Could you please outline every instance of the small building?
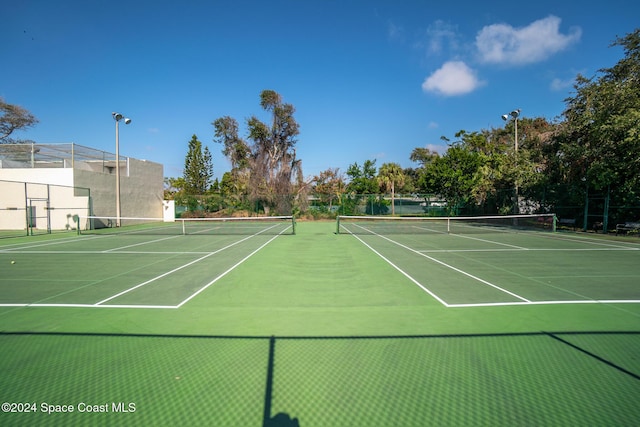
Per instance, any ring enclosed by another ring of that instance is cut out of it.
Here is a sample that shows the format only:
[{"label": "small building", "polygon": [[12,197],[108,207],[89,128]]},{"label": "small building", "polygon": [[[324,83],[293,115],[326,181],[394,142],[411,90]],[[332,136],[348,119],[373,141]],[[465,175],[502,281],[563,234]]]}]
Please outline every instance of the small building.
[{"label": "small building", "polygon": [[163,218],[163,167],[158,163],[121,156],[118,163],[114,154],[72,143],[58,144],[0,144],[0,230],[62,230],[76,228],[74,217],[85,218],[90,216],[105,217],[116,217],[116,167],[120,167],[120,217]]}]

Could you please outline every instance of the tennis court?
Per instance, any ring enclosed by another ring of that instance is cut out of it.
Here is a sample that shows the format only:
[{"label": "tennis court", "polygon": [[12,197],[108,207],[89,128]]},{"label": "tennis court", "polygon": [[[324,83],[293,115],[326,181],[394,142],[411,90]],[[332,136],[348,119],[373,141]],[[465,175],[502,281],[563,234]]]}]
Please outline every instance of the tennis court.
[{"label": "tennis court", "polygon": [[640,242],[636,238],[524,229],[522,219],[516,227],[471,225],[464,233],[435,222],[397,223],[343,218],[340,222],[303,222],[296,225],[289,221],[232,229],[215,222],[199,223],[197,231],[187,232],[184,223],[166,227],[105,228],[91,234],[47,235],[0,240],[0,284],[2,425],[58,425],[81,424],[124,425],[296,425],[307,426],[470,425],[634,425],[640,417],[640,262]]}]

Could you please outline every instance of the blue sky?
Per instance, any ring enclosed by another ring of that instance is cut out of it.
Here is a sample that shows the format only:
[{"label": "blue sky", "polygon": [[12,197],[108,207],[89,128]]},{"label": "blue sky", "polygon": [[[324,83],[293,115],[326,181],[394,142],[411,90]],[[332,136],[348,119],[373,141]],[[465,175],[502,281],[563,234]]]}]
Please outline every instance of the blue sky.
[{"label": "blue sky", "polygon": [[428,147],[444,153],[440,136],[452,137],[460,128],[470,131],[504,126],[501,115],[519,107],[523,117],[543,117],[552,120],[561,114],[577,73],[592,77],[599,69],[612,66],[624,55],[620,47],[609,47],[614,38],[631,32],[639,25],[640,9],[637,2],[614,0],[605,2],[541,0],[533,2],[484,1],[469,2],[308,0],[222,1],[95,1],[26,0],[2,2],[0,96],[31,111],[40,121],[36,127],[13,136],[44,143],[69,142],[115,152],[114,110],[132,118],[132,124],[120,128],[120,154],[164,164],[164,176],[181,177],[188,143],[194,133],[212,152],[216,177],[230,169],[219,144],[213,142],[212,120],[229,114],[241,123],[241,136],[247,136],[243,120],[252,115],[268,120],[259,105],[259,92],[272,88],[295,107],[300,129],[297,151],[307,178],[331,167],[344,171],[353,163],[376,158],[378,166],[393,161],[405,167],[415,166],[408,158],[414,147]]}]

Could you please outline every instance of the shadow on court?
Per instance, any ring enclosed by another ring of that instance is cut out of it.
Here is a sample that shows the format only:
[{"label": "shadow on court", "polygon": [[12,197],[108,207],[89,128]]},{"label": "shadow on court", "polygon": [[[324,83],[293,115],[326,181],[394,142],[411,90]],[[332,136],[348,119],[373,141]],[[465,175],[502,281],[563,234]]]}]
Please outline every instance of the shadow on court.
[{"label": "shadow on court", "polygon": [[[500,334],[381,336],[221,336],[106,333],[35,332],[0,332],[0,356],[3,361],[0,383],[4,401],[41,402],[60,404],[134,402],[135,412],[102,414],[123,425],[131,423],[210,425],[260,425],[270,427],[332,425],[425,425],[462,424],[475,420],[481,424],[529,423],[538,424],[573,422],[626,424],[640,417],[640,410],[634,397],[640,392],[640,363],[634,355],[640,354],[640,331],[584,332],[541,332]],[[48,415],[47,422],[62,425],[100,415],[81,413]],[[10,424],[32,419],[26,414],[2,414]]]}]

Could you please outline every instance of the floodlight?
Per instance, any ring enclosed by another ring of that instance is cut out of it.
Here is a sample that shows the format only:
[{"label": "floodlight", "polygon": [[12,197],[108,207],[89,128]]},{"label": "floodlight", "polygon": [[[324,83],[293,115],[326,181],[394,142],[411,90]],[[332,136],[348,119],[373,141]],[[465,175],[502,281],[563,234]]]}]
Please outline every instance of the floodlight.
[{"label": "floodlight", "polygon": [[123,119],[125,124],[130,124],[132,119],[124,117],[121,113],[112,112],[112,116],[116,123],[115,124],[116,153],[115,159],[116,167],[115,165],[116,173],[116,227],[120,227],[121,206],[120,199],[120,165],[119,163],[120,159],[119,150],[119,121]]},{"label": "floodlight", "polygon": [[[521,110],[520,109],[516,109],[507,114],[503,114],[501,117],[505,122],[512,118],[514,123],[514,146],[516,157],[518,153],[518,118],[520,114]],[[519,213],[518,189],[517,180],[515,183],[514,211],[515,214]]]}]

